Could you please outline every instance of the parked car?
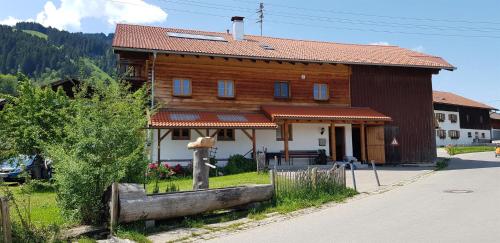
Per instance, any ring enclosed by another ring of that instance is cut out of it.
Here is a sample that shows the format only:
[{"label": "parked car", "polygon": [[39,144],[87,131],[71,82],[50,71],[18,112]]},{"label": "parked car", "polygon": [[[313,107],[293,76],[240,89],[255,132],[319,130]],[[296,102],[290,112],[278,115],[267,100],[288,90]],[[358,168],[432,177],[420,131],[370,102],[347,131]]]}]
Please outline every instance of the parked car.
[{"label": "parked car", "polygon": [[5,180],[12,180],[21,179],[20,174],[25,170],[29,171],[31,173],[32,168],[33,168],[36,157],[37,156],[30,156],[22,155],[17,157],[16,157],[5,160],[1,162],[0,167],[0,178],[3,178]]}]

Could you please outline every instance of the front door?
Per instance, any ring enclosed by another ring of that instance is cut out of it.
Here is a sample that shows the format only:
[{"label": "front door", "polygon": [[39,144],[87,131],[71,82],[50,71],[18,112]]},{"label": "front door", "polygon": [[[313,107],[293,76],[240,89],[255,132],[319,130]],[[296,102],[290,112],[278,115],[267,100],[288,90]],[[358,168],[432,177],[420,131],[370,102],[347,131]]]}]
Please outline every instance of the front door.
[{"label": "front door", "polygon": [[[345,155],[345,128],[343,127],[335,127],[335,142],[336,146],[335,147],[336,151],[336,155],[335,160],[338,161],[342,161]],[[330,146],[330,158],[332,155],[332,145],[331,141],[329,142]],[[331,137],[330,128],[329,130],[328,128],[329,134],[329,140]]]},{"label": "front door", "polygon": [[366,127],[367,151],[368,161],[374,160],[377,164],[381,164],[385,163],[385,149],[384,142],[385,138],[384,133],[384,126],[368,126]]}]

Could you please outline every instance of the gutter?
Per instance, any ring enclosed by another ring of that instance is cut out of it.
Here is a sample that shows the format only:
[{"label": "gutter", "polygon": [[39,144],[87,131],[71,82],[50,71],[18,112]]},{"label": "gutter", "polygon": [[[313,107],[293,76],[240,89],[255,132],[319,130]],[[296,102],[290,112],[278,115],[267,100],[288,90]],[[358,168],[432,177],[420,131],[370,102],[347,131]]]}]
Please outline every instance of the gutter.
[{"label": "gutter", "polygon": [[346,62],[324,61],[309,60],[299,59],[293,59],[273,58],[250,56],[226,55],[218,54],[202,53],[192,52],[172,51],[144,49],[136,48],[117,47],[113,47],[113,50],[127,51],[138,52],[144,52],[148,53],[150,52],[164,54],[190,55],[207,56],[227,58],[235,58],[255,60],[279,61],[288,62],[297,62],[318,63],[354,65],[380,66],[405,67],[416,68],[435,69],[439,70],[443,69],[445,70],[452,71],[457,69],[457,67],[442,67],[438,66],[434,67],[430,66],[412,65],[385,64],[381,63],[374,63],[352,62]]},{"label": "gutter", "polygon": [[154,94],[155,76],[155,65],[157,56],[157,52],[155,51],[153,51],[153,59],[152,70],[151,87],[151,109],[154,109]]}]

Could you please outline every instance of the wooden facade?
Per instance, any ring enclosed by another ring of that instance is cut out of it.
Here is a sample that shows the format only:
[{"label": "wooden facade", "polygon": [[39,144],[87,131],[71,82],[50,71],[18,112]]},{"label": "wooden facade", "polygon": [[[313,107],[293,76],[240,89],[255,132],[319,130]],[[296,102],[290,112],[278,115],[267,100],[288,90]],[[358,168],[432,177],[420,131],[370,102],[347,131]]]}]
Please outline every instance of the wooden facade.
[{"label": "wooden facade", "polygon": [[[386,161],[389,163],[404,162],[402,163],[423,162],[430,162],[434,160],[436,156],[436,148],[434,136],[434,123],[432,89],[432,75],[436,70],[427,69],[394,67],[370,66],[352,65],[351,86],[351,94],[352,106],[364,107],[362,106],[370,107],[382,113],[391,117],[393,121],[386,125],[385,141],[392,141],[395,137],[399,145],[393,146],[389,143],[385,142]],[[400,160],[396,160],[397,158],[392,154],[400,154]],[[394,131],[392,135],[387,131]]]},{"label": "wooden facade", "polygon": [[435,103],[434,106],[434,110],[448,111],[459,112],[459,118],[460,128],[465,129],[472,129],[487,130],[491,129],[490,109],[460,106],[456,105]]},{"label": "wooden facade", "polygon": [[[129,53],[120,53],[121,60],[131,60],[135,63],[143,63],[149,77],[144,80],[151,79],[153,63],[155,67],[155,99],[162,108],[181,110],[214,110],[259,111],[262,105],[276,104],[311,105],[329,105],[345,107],[369,107],[394,119],[389,124],[356,122],[356,130],[360,137],[355,139],[360,141],[360,149],[354,148],[359,152],[362,160],[375,160],[379,162],[397,163],[430,162],[436,158],[432,97],[432,74],[436,73],[435,69],[329,64],[270,61],[188,55],[158,55],[154,62],[152,55]],[[187,97],[175,97],[172,88],[174,78],[191,79],[192,93]],[[217,80],[233,80],[235,87],[235,97],[230,99],[217,97]],[[330,100],[325,101],[315,101],[312,92],[314,83],[325,83],[329,85]],[[291,95],[289,99],[278,99],[274,97],[274,86],[275,81],[289,81]],[[284,147],[288,161],[288,142],[285,138]],[[335,129],[330,129],[331,137],[335,138]],[[390,144],[395,138],[398,142],[397,147]],[[331,125],[335,124],[330,121],[319,121]],[[330,156],[335,159],[335,150]],[[290,120],[283,123],[299,122]],[[335,139],[330,139],[333,143],[335,149]],[[284,137],[288,136],[286,127]]]},{"label": "wooden facade", "polygon": [[[349,77],[350,69],[347,65],[310,64],[283,62],[272,62],[217,58],[173,55],[159,55],[156,60],[155,87],[155,96],[159,103],[169,108],[176,109],[193,109],[206,110],[209,103],[210,109],[239,110],[258,111],[262,105],[276,104],[315,105],[329,104],[343,106],[350,106]],[[191,80],[192,88],[192,94],[188,97],[176,97],[172,95],[172,82],[173,78],[186,78]],[[233,80],[235,87],[235,98],[218,98],[217,93],[217,80]],[[329,85],[330,99],[326,101],[315,101],[312,92],[314,83],[325,83]],[[273,90],[275,81],[288,81],[290,85],[290,99],[285,99],[274,98]],[[152,67],[152,60],[148,60],[149,66]]]}]

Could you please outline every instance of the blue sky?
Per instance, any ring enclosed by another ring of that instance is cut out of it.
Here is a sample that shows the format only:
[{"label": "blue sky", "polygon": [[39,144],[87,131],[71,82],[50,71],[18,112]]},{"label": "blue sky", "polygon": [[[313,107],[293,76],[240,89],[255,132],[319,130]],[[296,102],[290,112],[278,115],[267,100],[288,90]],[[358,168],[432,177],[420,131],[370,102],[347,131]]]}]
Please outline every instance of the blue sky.
[{"label": "blue sky", "polygon": [[[294,0],[283,1],[273,0],[263,0],[265,9],[264,24],[264,35],[291,38],[367,44],[374,43],[396,45],[443,57],[459,69],[452,72],[443,71],[433,77],[433,86],[435,90],[450,91],[500,108],[500,13],[500,1],[478,1],[435,0],[431,1],[373,0],[356,1],[324,0],[310,0],[306,1]],[[72,31],[113,33],[115,22],[129,22],[142,24],[216,31],[224,31],[231,27],[230,16],[237,15],[246,16],[245,29],[246,33],[259,34],[259,27],[255,24],[259,0],[94,0],[1,0],[0,23],[9,24],[21,20],[34,20],[44,24]]]}]

